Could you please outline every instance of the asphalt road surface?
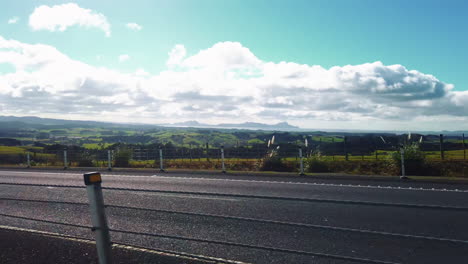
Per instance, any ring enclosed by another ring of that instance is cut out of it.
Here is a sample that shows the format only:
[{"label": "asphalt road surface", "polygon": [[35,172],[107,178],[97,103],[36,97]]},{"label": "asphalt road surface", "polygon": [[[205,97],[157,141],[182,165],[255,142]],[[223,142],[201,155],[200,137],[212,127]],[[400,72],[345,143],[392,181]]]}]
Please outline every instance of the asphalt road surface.
[{"label": "asphalt road surface", "polygon": [[[251,263],[384,263],[468,263],[468,185],[458,184],[388,181],[301,178],[297,177],[268,177],[238,176],[215,174],[209,175],[129,172],[123,173],[108,172],[103,174],[104,197],[109,225],[112,230],[130,231],[147,234],[141,235],[111,231],[111,241],[150,248],[173,251]],[[82,172],[73,172],[18,170],[0,170],[0,225],[19,227],[87,238],[94,238],[90,229],[73,227],[29,220],[25,218],[91,226],[86,189],[71,186],[84,187]],[[50,202],[73,202],[79,204],[54,203]],[[55,187],[49,185],[63,185],[68,187]],[[211,243],[206,240],[221,242],[230,243]],[[195,193],[210,193],[203,196]],[[27,186],[43,184],[49,186]],[[180,237],[196,239],[185,240]]]}]

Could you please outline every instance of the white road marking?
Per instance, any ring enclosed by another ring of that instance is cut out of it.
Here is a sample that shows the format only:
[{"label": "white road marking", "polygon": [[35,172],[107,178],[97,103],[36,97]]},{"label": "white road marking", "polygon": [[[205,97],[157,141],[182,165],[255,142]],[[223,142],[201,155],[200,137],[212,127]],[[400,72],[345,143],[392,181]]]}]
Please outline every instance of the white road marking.
[{"label": "white road marking", "polygon": [[[165,176],[157,175],[136,175],[106,174],[105,172],[101,175],[104,177],[143,178],[148,178],[169,179],[173,181],[182,180],[212,181],[237,182],[257,183],[278,184],[305,185],[309,185],[329,187],[363,188],[378,189],[402,190],[417,191],[449,192],[460,192],[467,193],[468,190],[452,189],[440,188],[442,189],[430,188],[419,188],[395,186],[380,186],[353,184],[342,184],[326,183],[304,182],[280,181],[249,180],[241,179],[230,179],[214,178],[192,177]],[[38,175],[53,175],[82,176],[82,174],[74,173],[38,172],[34,172]],[[7,172],[10,174],[29,174],[32,172],[14,171],[0,171],[0,172]]]}]

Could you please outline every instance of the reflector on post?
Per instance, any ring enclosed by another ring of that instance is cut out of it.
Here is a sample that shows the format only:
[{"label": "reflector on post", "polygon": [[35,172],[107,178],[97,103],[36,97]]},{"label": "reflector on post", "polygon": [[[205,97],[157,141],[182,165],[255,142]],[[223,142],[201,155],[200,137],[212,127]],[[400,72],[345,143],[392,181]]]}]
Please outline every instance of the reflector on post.
[{"label": "reflector on post", "polygon": [[85,173],[84,175],[84,179],[85,185],[89,185],[97,183],[101,183],[102,182],[101,175],[99,172],[91,172],[89,173]]}]

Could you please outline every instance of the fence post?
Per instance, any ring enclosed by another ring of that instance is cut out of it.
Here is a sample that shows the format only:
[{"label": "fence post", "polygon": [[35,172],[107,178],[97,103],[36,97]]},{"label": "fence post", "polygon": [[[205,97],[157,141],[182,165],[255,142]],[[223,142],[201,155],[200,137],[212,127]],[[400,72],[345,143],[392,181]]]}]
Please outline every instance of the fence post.
[{"label": "fence post", "polygon": [[304,172],[303,156],[302,149],[300,146],[298,150],[299,150],[300,166],[300,174],[298,175],[303,176],[305,175]]},{"label": "fence post", "polygon": [[28,151],[27,156],[27,168],[30,168],[31,166],[30,158],[30,154]]},{"label": "fence post", "polygon": [[161,147],[159,147],[159,154],[160,168],[160,172],[165,172],[163,165],[163,152]]},{"label": "fence post", "polygon": [[226,173],[225,163],[224,160],[224,146],[221,146],[221,152],[222,168],[222,173]]},{"label": "fence post", "polygon": [[112,161],[111,150],[108,150],[107,155],[108,153],[108,171],[111,171],[112,169]]},{"label": "fence post", "polygon": [[345,159],[347,161],[348,161],[348,157],[347,144],[347,138],[348,137],[344,136],[344,142],[343,140],[344,145]]},{"label": "fence post", "polygon": [[464,158],[462,159],[466,159],[466,150],[465,139],[464,134],[463,132],[462,137],[463,152],[463,156]]},{"label": "fence post", "polygon": [[405,171],[405,167],[404,152],[404,148],[401,148],[401,174],[400,179],[407,179],[407,177]]},{"label": "fence post", "polygon": [[189,146],[189,150],[190,164],[192,163],[192,145],[190,142]]},{"label": "fence post", "polygon": [[442,160],[444,160],[444,156],[443,141],[443,134],[441,134],[439,135],[440,147],[440,156]]},{"label": "fence post", "polygon": [[64,153],[64,170],[68,168],[68,163],[67,154],[67,150],[65,149],[63,153]]},{"label": "fence post", "polygon": [[93,172],[89,173],[84,173],[84,181],[86,186],[90,208],[92,224],[93,225],[92,229],[95,234],[99,263],[102,264],[107,264],[111,263],[111,248],[109,230],[106,217],[103,197],[101,185],[101,176],[99,172]]}]

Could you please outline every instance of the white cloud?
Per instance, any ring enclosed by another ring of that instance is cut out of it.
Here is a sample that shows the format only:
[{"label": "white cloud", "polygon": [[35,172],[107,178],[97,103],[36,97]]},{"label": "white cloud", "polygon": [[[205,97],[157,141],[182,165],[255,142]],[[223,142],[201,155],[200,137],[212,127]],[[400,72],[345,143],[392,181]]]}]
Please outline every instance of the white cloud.
[{"label": "white cloud", "polygon": [[93,66],[71,59],[53,47],[39,44],[31,45],[12,40],[6,40],[0,37],[0,63],[7,63],[15,66],[16,72],[0,75],[0,106],[3,114],[40,115],[61,117],[66,116],[90,120],[94,116],[105,117],[110,121],[171,122],[175,120],[197,120],[211,123],[253,121],[268,122],[289,121],[295,124],[310,127],[331,127],[379,129],[460,129],[468,120],[468,91],[453,91],[453,86],[439,81],[436,77],[397,65],[385,65],[381,62],[333,67],[328,70],[322,67],[286,62],[275,63],[262,61],[239,43],[223,42],[189,57],[183,45],[176,45],[169,54],[168,69],[154,75],[140,69],[128,74],[113,70]]},{"label": "white cloud", "polygon": [[180,44],[178,44],[168,53],[169,57],[166,63],[169,66],[176,66],[180,64],[185,57],[186,55],[186,50],[184,46]]},{"label": "white cloud", "polygon": [[119,62],[124,62],[129,60],[130,58],[130,56],[126,54],[123,54],[118,57]]},{"label": "white cloud", "polygon": [[212,47],[202,51],[184,60],[183,65],[190,67],[211,68],[231,69],[235,68],[242,69],[250,69],[260,67],[262,62],[247,48],[242,46],[239,42],[221,42],[216,44]]},{"label": "white cloud", "polygon": [[128,23],[127,22],[126,27],[131,30],[138,31],[142,30],[142,26],[136,23],[135,23],[131,22],[133,23]]},{"label": "white cloud", "polygon": [[105,34],[108,38],[111,34],[110,27],[111,27],[106,17],[102,14],[89,9],[82,8],[74,3],[66,3],[68,4],[55,5],[50,7],[46,5],[42,5],[36,8],[30,16],[29,19],[29,26],[34,30],[47,30],[53,32],[58,31],[62,32],[73,26],[76,26],[88,28],[97,28],[105,32]]},{"label": "white cloud", "polygon": [[19,21],[19,17],[16,16],[11,18],[6,22],[9,24],[15,24]]},{"label": "white cloud", "polygon": [[150,76],[150,74],[142,68],[138,68],[135,72],[134,74],[137,76]]}]

